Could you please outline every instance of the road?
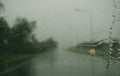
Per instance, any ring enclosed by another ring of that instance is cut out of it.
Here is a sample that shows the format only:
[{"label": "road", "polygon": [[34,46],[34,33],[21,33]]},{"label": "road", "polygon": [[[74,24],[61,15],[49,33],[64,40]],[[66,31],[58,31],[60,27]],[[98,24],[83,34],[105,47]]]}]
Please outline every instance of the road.
[{"label": "road", "polygon": [[96,56],[92,56],[84,54],[72,52],[64,50],[65,49],[58,48],[57,50],[50,52],[41,54],[35,58],[32,59],[28,62],[29,64],[24,65],[18,68],[17,69],[3,75],[4,76],[106,76],[108,73],[108,76],[113,76],[117,75],[119,76],[119,72],[120,68],[117,67],[120,67],[120,64],[114,64],[112,65],[110,70],[106,70],[106,62],[105,60],[101,58]]}]

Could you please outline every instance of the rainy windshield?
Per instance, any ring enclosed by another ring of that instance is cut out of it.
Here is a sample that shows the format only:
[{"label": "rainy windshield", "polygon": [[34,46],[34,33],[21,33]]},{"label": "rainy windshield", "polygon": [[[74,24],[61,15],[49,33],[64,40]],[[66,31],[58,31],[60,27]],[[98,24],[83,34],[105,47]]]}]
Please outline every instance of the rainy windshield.
[{"label": "rainy windshield", "polygon": [[120,76],[120,31],[119,33],[120,27],[120,0],[63,0],[0,0],[0,76]]}]

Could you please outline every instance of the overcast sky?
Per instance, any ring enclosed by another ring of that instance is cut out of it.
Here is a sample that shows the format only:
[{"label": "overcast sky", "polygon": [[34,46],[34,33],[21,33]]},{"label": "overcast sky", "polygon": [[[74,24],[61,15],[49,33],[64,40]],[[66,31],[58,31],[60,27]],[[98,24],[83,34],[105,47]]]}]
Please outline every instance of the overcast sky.
[{"label": "overcast sky", "polygon": [[[65,44],[65,48],[67,46],[75,45],[74,44],[85,41],[89,41],[90,39],[90,26],[91,20],[92,18],[93,24],[94,37],[97,33],[98,40],[99,39],[106,37],[108,34],[109,27],[111,26],[111,22],[112,20],[111,16],[112,10],[112,0],[3,0],[3,2],[5,5],[5,11],[3,14],[12,26],[13,21],[18,17],[26,17],[31,20],[36,20],[37,22],[37,29],[35,30],[37,37],[39,40],[43,40],[49,37],[52,37],[59,42],[64,46]],[[92,15],[92,17],[91,19],[90,13],[91,11]],[[101,33],[98,33],[99,32]],[[102,33],[104,34],[101,34]]]}]

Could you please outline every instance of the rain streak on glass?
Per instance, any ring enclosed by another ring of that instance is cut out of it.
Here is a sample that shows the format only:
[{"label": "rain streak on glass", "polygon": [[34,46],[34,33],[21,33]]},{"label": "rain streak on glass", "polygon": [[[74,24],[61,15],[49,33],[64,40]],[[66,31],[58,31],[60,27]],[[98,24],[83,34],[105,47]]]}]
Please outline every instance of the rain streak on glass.
[{"label": "rain streak on glass", "polygon": [[[113,5],[112,18],[112,26],[110,27],[109,36],[110,41],[109,42],[109,51],[107,57],[107,64],[106,68],[107,68],[106,72],[106,76],[109,76],[108,73],[110,66],[112,62],[112,60],[116,62],[117,63],[119,63],[120,61],[120,46],[119,48],[120,44],[119,40],[114,40],[113,35],[113,31],[115,30],[114,27],[120,25],[118,24],[120,21],[120,4],[119,6],[120,2],[119,0],[113,0]],[[119,73],[116,73],[115,76],[119,76]]]},{"label": "rain streak on glass", "polygon": [[[109,49],[110,50],[109,53],[112,59],[116,59],[114,60],[117,61],[117,63],[120,57],[119,56],[120,52],[120,48],[116,46],[119,46],[119,41],[117,40],[113,40],[112,35],[113,33],[111,32],[115,31],[112,29],[116,26],[114,25],[118,25],[116,24],[120,22],[120,4],[119,6],[120,2],[119,0],[113,0],[113,5],[112,18],[113,19],[112,22],[112,26],[110,27],[109,38],[111,39]],[[115,57],[111,55],[114,53],[117,55]],[[117,47],[114,47],[115,46]]]}]

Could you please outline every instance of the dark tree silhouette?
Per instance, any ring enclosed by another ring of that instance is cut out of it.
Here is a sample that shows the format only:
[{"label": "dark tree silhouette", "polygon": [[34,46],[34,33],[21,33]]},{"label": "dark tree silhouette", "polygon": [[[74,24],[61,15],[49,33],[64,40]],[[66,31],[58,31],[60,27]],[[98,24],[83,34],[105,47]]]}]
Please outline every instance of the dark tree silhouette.
[{"label": "dark tree silhouette", "polygon": [[36,22],[34,21],[29,21],[25,18],[18,18],[16,21],[14,26],[10,29],[10,33],[8,39],[8,43],[9,41],[8,49],[11,51],[7,51],[13,54],[28,53],[26,54],[31,53],[42,52],[50,48],[53,48],[57,46],[57,43],[51,38],[50,38],[45,41],[40,42],[36,39],[34,34],[32,33],[36,25]]},{"label": "dark tree silhouette", "polygon": [[8,38],[10,29],[5,19],[3,18],[5,17],[0,17],[0,52],[5,52],[6,46],[8,43]]},{"label": "dark tree silhouette", "polygon": [[18,19],[16,19],[15,25],[11,28],[10,32],[9,43],[10,41],[9,49],[10,47],[13,52],[14,50],[14,53],[23,53],[24,52],[25,54],[26,50],[25,52],[26,48],[29,48],[30,42],[29,41],[31,37],[32,39],[32,32],[35,27],[36,22],[34,21],[29,21],[25,18],[20,19],[19,17]]}]

